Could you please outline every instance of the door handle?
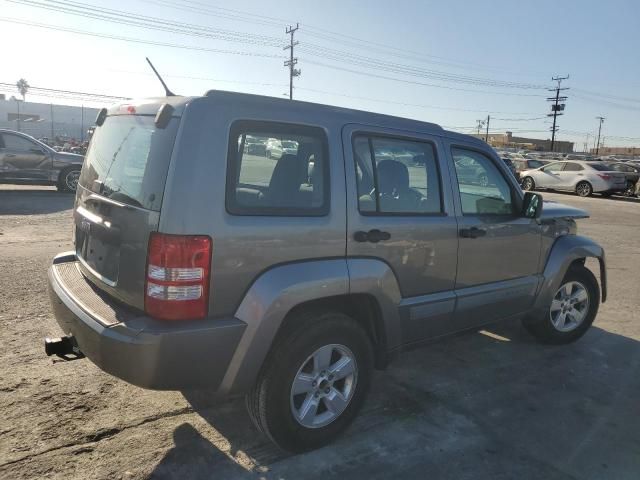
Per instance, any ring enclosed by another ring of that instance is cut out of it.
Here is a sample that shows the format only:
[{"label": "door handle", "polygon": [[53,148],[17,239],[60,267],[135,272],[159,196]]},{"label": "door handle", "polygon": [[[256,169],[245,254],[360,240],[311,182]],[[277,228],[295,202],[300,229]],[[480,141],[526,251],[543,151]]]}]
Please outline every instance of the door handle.
[{"label": "door handle", "polygon": [[483,237],[487,234],[486,230],[475,227],[471,227],[471,228],[464,229],[460,229],[459,233],[460,237],[467,238],[476,238]]},{"label": "door handle", "polygon": [[354,233],[354,240],[358,242],[364,242],[377,243],[381,241],[388,240],[391,238],[390,233],[378,230],[379,229],[372,229],[367,232],[363,231],[358,231]]}]

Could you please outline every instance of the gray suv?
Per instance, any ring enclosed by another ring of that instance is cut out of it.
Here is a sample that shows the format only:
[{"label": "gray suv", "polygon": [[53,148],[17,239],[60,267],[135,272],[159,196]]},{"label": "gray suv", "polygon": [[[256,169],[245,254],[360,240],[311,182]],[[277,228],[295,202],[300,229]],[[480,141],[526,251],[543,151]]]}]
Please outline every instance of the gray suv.
[{"label": "gray suv", "polygon": [[83,161],[83,156],[69,153],[57,152],[48,146],[32,137],[23,133],[4,129],[0,129],[0,183],[43,185],[55,185],[61,191],[75,192]]},{"label": "gray suv", "polygon": [[[503,319],[520,319],[538,341],[562,345],[582,337],[594,320],[600,302],[607,298],[604,250],[590,239],[577,235],[575,219],[588,216],[584,211],[556,204],[543,204],[539,193],[523,193],[508,168],[485,142],[443,129],[435,124],[296,101],[211,90],[203,97],[163,97],[117,106],[100,113],[80,177],[74,210],[75,250],[57,255],[49,271],[51,303],[64,336],[44,341],[47,353],[65,356],[85,355],[106,372],[142,387],[161,390],[212,389],[223,395],[246,395],[248,410],[257,427],[283,449],[298,452],[324,445],[346,428],[363,404],[373,369],[383,369],[399,352],[463,330],[469,332]],[[270,160],[265,150],[244,148],[248,138],[296,143],[295,151]],[[584,262],[591,256],[600,262],[600,285]]]}]

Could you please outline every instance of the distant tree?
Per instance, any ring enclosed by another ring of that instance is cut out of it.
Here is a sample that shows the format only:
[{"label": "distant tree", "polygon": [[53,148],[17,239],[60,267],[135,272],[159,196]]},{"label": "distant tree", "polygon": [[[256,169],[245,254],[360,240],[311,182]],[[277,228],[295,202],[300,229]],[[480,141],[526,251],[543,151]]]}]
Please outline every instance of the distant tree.
[{"label": "distant tree", "polygon": [[30,87],[30,86],[27,81],[23,78],[21,78],[16,82],[16,86],[23,98],[23,101],[25,101],[25,97]]}]

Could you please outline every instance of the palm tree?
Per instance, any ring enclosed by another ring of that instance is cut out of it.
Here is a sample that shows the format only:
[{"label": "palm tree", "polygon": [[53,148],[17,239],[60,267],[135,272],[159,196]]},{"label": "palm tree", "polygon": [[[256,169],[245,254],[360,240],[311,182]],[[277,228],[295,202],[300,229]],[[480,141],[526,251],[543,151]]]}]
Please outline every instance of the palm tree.
[{"label": "palm tree", "polygon": [[30,86],[27,81],[23,78],[21,78],[16,82],[16,86],[23,98],[23,101],[25,101],[25,97],[30,87]]}]

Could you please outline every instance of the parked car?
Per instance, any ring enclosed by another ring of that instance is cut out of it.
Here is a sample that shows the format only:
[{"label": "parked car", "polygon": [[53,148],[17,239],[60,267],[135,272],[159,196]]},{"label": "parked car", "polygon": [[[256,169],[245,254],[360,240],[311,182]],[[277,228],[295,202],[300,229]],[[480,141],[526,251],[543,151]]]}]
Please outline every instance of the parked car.
[{"label": "parked car", "polygon": [[540,189],[567,190],[576,192],[579,196],[586,197],[595,192],[607,196],[627,190],[627,182],[624,173],[614,171],[607,165],[601,162],[573,161],[552,162],[544,167],[521,172],[522,182],[522,189],[529,191]]},{"label": "parked car", "polygon": [[298,146],[297,142],[293,141],[281,140],[272,138],[267,141],[266,148],[266,157],[274,159],[280,159],[283,155],[288,154],[296,155]]},{"label": "parked car", "polygon": [[529,170],[539,168],[549,163],[550,162],[542,160],[534,159],[512,158],[512,161],[515,168],[516,173],[516,177],[520,182],[521,178],[521,173],[526,170]]},{"label": "parked car", "polygon": [[61,191],[75,192],[84,156],[75,154],[59,152],[30,136],[20,132],[0,128],[0,183],[40,185],[55,185]]},{"label": "parked car", "polygon": [[626,188],[624,192],[624,196],[635,196],[636,186],[640,177],[640,166],[628,163],[618,162],[608,162],[606,161],[602,163],[607,166],[610,170],[624,173],[626,180]]},{"label": "parked car", "polygon": [[[297,452],[325,445],[346,428],[361,408],[372,380],[372,370],[385,368],[398,352],[450,334],[483,328],[487,323],[518,318],[538,341],[554,344],[574,342],[588,330],[607,294],[604,250],[590,239],[576,235],[576,219],[588,216],[585,211],[557,204],[543,204],[541,195],[523,191],[500,159],[482,140],[445,130],[434,124],[317,104],[213,90],[202,97],[170,97],[133,102],[101,111],[79,182],[74,211],[75,250],[57,255],[49,271],[51,303],[64,336],[45,341],[46,353],[70,356],[83,354],[105,371],[141,387],[164,390],[213,389],[220,395],[246,395],[249,413],[258,428],[285,450]],[[250,134],[296,144],[295,153],[280,156],[277,162],[246,153],[241,140]],[[587,256],[599,259],[601,285],[584,263]],[[424,155],[420,162],[388,159],[388,150],[402,157]]]}]

